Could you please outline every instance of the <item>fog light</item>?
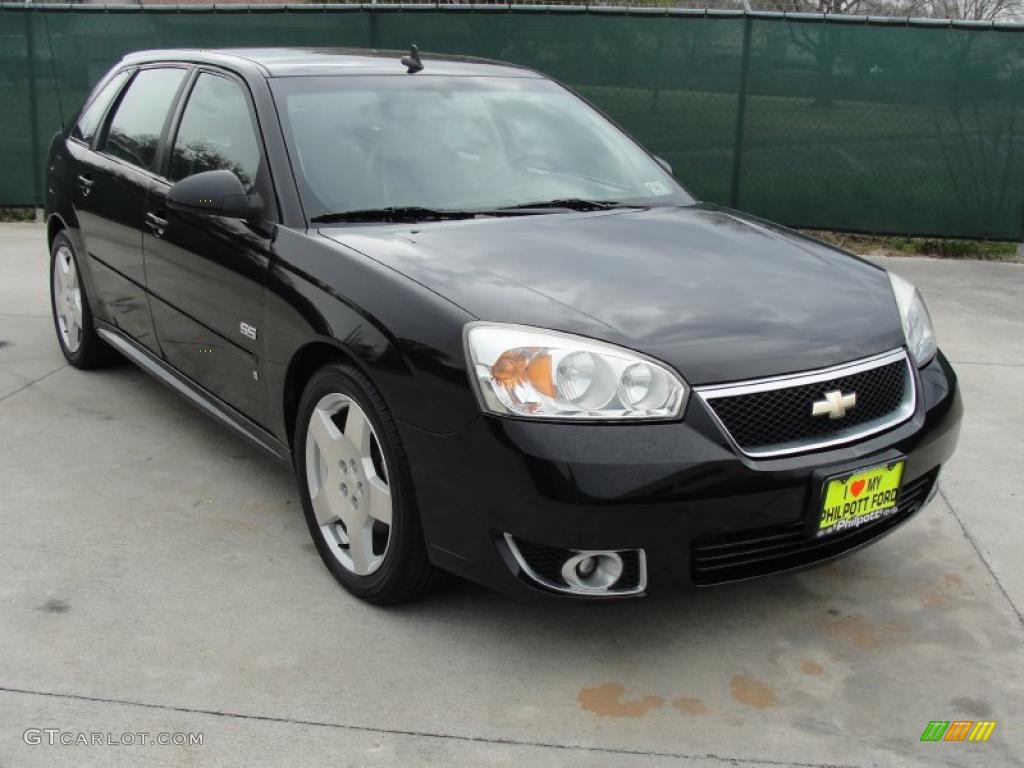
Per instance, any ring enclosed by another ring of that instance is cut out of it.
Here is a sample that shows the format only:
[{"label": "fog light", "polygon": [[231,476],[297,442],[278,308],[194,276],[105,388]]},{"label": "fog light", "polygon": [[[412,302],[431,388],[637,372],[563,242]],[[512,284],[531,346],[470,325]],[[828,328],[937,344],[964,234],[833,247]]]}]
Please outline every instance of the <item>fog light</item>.
[{"label": "fog light", "polygon": [[591,576],[597,568],[598,560],[595,556],[588,556],[581,560],[579,560],[576,566],[576,572],[580,579],[584,580]]},{"label": "fog light", "polygon": [[621,577],[623,570],[623,560],[617,552],[610,551],[602,552],[587,551],[577,553],[567,559],[562,567],[562,578],[573,588],[585,591],[603,591],[612,587]]},{"label": "fog light", "polygon": [[549,591],[597,599],[607,597],[634,597],[644,594],[647,586],[646,552],[642,549],[606,550],[583,550],[551,546],[515,539],[508,533],[503,533],[504,547],[498,545],[503,559],[517,577],[533,586]]}]

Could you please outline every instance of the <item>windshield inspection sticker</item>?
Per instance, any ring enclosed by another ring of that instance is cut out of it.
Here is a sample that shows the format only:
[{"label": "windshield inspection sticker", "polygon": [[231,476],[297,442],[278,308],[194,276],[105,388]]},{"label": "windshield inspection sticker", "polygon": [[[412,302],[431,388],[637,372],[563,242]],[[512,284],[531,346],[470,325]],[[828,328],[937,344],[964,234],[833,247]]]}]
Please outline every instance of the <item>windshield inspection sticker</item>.
[{"label": "windshield inspection sticker", "polygon": [[650,182],[646,182],[645,185],[652,194],[657,195],[666,195],[670,193],[669,187],[662,182],[658,181],[654,181]]}]

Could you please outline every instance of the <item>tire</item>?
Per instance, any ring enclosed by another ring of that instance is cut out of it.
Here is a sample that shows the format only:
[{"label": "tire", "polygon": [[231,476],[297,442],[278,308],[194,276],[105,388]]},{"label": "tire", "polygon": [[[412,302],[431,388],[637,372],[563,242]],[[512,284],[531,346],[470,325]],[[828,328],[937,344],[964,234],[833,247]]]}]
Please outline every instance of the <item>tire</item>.
[{"label": "tire", "polygon": [[[311,535],[324,564],[350,593],[368,602],[383,605],[411,601],[433,590],[444,577],[429,561],[406,458],[395,424],[379,392],[359,370],[340,361],[321,368],[308,382],[298,407],[293,444],[293,457],[303,509]],[[388,512],[383,501],[385,487],[391,504]],[[390,519],[384,542],[384,516]]]},{"label": "tire", "polygon": [[70,240],[62,231],[55,238],[51,248],[50,263],[50,288],[51,310],[59,346],[69,364],[80,369],[90,369],[105,365],[117,356],[114,350],[99,337],[93,325],[93,317],[85,285],[82,280],[78,257]]}]

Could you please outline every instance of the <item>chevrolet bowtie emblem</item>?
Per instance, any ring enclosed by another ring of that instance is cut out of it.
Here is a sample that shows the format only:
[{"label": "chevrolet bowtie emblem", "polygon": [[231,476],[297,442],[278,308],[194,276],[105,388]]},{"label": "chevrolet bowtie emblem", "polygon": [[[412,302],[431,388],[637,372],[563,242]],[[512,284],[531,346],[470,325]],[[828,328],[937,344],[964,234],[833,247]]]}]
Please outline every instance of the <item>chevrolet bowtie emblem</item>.
[{"label": "chevrolet bowtie emblem", "polygon": [[856,393],[845,394],[838,390],[825,392],[823,400],[812,402],[812,417],[828,415],[830,419],[836,420],[844,417],[847,411],[855,407],[856,403]]}]

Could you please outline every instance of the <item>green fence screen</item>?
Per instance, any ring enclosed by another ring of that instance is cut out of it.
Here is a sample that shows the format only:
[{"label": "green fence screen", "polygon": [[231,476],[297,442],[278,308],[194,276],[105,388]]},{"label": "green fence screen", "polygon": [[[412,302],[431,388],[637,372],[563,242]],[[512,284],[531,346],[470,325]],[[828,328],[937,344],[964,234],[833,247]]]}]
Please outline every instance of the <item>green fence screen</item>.
[{"label": "green fence screen", "polygon": [[0,5],[0,205],[30,205],[42,202],[44,152],[64,116],[68,120],[96,80],[127,51],[162,47],[287,46],[348,46],[404,49],[413,41],[426,51],[479,55],[533,66],[575,87],[673,165],[677,176],[702,199],[725,204],[794,226],[878,233],[1022,239],[1024,212],[1024,26],[662,9],[450,5],[432,6],[345,5],[180,7],[44,6]]}]

